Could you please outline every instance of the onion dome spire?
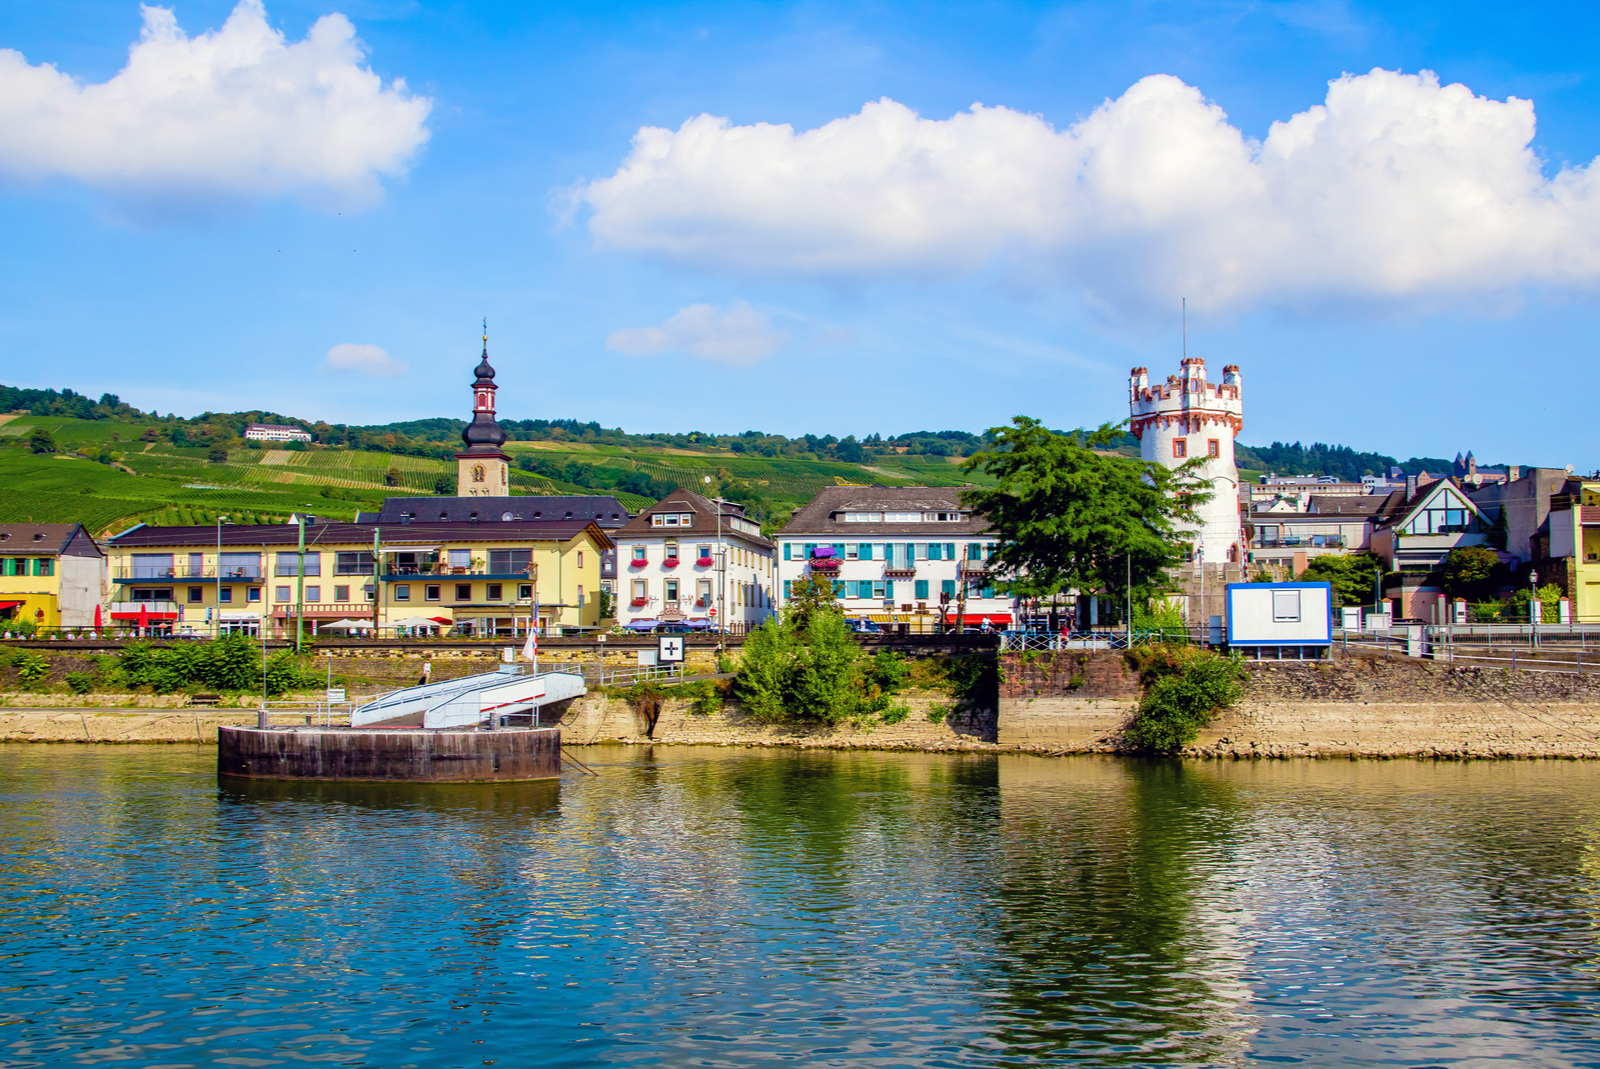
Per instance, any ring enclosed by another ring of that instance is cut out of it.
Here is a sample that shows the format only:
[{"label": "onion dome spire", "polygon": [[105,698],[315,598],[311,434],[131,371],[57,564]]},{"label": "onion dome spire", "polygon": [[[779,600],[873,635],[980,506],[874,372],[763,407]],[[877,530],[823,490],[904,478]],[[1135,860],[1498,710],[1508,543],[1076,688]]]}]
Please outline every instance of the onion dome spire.
[{"label": "onion dome spire", "polygon": [[475,370],[476,378],[472,385],[474,396],[473,419],[462,432],[462,438],[469,450],[497,450],[507,440],[495,417],[495,371],[489,362],[487,351],[487,327],[485,318],[483,328],[483,348],[480,361]]}]

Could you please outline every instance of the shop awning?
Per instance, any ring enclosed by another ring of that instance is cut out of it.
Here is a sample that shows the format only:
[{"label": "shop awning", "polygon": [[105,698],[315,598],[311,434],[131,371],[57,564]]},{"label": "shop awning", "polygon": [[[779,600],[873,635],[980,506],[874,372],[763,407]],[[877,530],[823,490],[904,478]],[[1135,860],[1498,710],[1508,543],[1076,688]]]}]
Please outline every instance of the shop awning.
[{"label": "shop awning", "polygon": [[[968,614],[960,618],[963,625],[979,626],[986,620],[993,626],[1008,626],[1012,619],[1010,614]],[[951,614],[944,618],[951,623],[955,622],[955,615]]]},{"label": "shop awning", "polygon": [[149,621],[174,621],[178,619],[178,613],[149,612],[142,614],[138,612],[113,612],[111,615],[113,620],[132,621],[138,621],[142,617]]},{"label": "shop awning", "polygon": [[17,607],[24,605],[26,601],[20,601],[12,600],[10,601],[0,601],[0,610]]}]

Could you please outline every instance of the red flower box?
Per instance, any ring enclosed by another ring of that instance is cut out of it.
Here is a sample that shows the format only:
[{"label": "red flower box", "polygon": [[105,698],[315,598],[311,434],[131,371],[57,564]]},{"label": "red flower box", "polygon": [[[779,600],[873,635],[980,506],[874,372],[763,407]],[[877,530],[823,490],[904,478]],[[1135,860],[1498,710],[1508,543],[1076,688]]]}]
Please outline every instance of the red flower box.
[{"label": "red flower box", "polygon": [[648,562],[647,559],[634,559],[629,561],[629,566],[637,568],[646,566]]},{"label": "red flower box", "polygon": [[810,562],[810,566],[813,571],[826,571],[831,572],[839,570],[842,563],[841,559],[836,557],[826,557],[824,558],[813,558]]},{"label": "red flower box", "polygon": [[648,604],[648,598],[635,598],[630,602],[630,606],[636,608],[642,607]]},{"label": "red flower box", "polygon": [[708,556],[698,558],[695,562],[697,566],[705,567],[714,566],[714,558]]},{"label": "red flower box", "polygon": [[670,569],[678,566],[680,562],[680,558],[674,557],[668,557],[663,560],[663,566]]}]

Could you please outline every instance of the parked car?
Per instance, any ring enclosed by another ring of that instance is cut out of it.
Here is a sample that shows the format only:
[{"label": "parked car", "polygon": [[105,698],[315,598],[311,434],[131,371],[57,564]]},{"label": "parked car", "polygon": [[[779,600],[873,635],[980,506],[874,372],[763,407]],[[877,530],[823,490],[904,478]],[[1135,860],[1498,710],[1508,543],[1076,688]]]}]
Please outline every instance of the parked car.
[{"label": "parked car", "polygon": [[882,634],[882,629],[874,622],[864,618],[855,618],[850,621],[851,632],[859,634]]}]

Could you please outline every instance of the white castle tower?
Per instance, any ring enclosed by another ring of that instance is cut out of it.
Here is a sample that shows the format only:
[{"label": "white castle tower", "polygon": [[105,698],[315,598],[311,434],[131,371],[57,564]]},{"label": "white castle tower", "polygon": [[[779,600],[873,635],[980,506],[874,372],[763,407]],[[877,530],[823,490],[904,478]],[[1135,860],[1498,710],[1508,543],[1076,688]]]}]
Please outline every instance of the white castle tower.
[{"label": "white castle tower", "polygon": [[1134,367],[1130,373],[1130,432],[1140,439],[1143,460],[1158,461],[1171,469],[1197,456],[1205,461],[1197,473],[1213,485],[1213,498],[1197,509],[1202,525],[1190,534],[1197,553],[1207,565],[1242,561],[1244,546],[1238,503],[1238,476],[1234,456],[1235,437],[1242,427],[1241,377],[1237,365],[1225,365],[1223,383],[1214,387],[1207,382],[1204,359],[1188,356],[1182,360],[1181,373],[1152,388],[1146,367]]}]

